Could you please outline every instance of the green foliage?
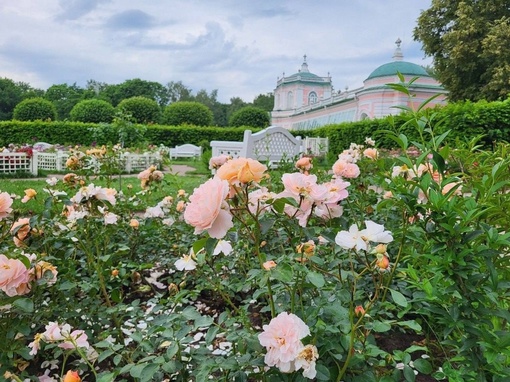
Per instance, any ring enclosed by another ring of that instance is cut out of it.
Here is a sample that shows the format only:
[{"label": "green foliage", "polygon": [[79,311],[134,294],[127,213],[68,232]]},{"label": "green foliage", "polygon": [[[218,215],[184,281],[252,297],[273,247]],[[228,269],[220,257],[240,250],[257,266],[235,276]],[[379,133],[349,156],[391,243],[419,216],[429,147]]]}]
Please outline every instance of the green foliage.
[{"label": "green foliage", "polygon": [[168,105],[164,110],[163,117],[163,122],[168,125],[176,126],[185,124],[199,126],[209,126],[213,124],[213,113],[208,107],[198,102],[187,102],[184,101],[178,102]]},{"label": "green foliage", "polygon": [[30,98],[22,101],[14,107],[13,116],[13,120],[24,121],[34,121],[38,120],[45,121],[53,121],[57,119],[57,114],[55,106],[49,101],[45,99],[40,97]]},{"label": "green foliage", "polygon": [[131,115],[133,122],[143,124],[149,124],[158,123],[161,117],[161,111],[160,107],[157,102],[151,99],[147,98],[143,96],[137,96],[122,100],[117,106],[117,110],[119,110],[126,114]]},{"label": "green foliage", "polygon": [[[462,142],[467,142],[476,137],[483,135],[480,143],[487,148],[491,148],[496,142],[505,141],[510,142],[510,99],[503,101],[488,102],[483,100],[475,103],[470,101],[457,102],[432,109],[423,109],[419,111],[420,118],[429,118],[434,114],[434,122],[442,122],[436,128],[439,134],[450,130],[450,140]],[[349,145],[351,141],[361,145],[366,137],[371,137],[378,142],[378,147],[390,149],[395,148],[395,144],[384,132],[389,130],[405,134],[410,141],[420,140],[419,132],[408,122],[415,117],[410,110],[401,114],[379,119],[358,121],[325,126],[312,130],[306,130],[306,136],[329,137],[330,152],[338,152]],[[303,135],[303,131],[293,131],[294,135]]]},{"label": "green foliage", "polygon": [[274,94],[270,93],[272,94],[258,94],[253,101],[253,106],[264,110],[268,112],[272,111],[274,107]]},{"label": "green foliage", "polygon": [[414,38],[422,43],[425,54],[433,57],[434,63],[434,70],[438,79],[449,92],[449,99],[453,101],[466,100],[476,101],[483,99],[492,101],[506,98],[510,90],[508,79],[510,72],[508,64],[510,57],[510,50],[507,43],[507,38],[510,31],[510,10],[506,0],[476,1],[437,0],[432,2],[430,8],[422,12],[418,19],[418,23],[414,31]]},{"label": "green foliage", "polygon": [[79,87],[75,84],[71,85],[63,84],[58,85],[53,85],[49,87],[45,93],[44,98],[52,102],[55,106],[57,110],[58,120],[64,120],[70,118],[70,112],[75,105],[85,96],[85,90]]},{"label": "green foliage", "polygon": [[102,123],[100,122],[108,123],[112,122],[115,114],[115,108],[111,104],[106,101],[98,99],[90,99],[81,101],[75,105],[72,109],[70,113],[71,120],[76,122],[93,123]]},{"label": "green foliage", "polygon": [[238,110],[232,114],[229,120],[229,125],[235,127],[246,126],[258,128],[264,128],[270,126],[270,118],[269,113],[262,109],[250,106],[246,106]]}]

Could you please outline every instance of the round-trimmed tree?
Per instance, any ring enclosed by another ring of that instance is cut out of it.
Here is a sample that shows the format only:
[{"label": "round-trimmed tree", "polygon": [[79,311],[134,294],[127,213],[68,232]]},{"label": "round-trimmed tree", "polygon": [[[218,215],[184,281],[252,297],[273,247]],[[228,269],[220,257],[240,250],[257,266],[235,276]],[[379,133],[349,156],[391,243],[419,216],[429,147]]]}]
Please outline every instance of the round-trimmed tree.
[{"label": "round-trimmed tree", "polygon": [[257,128],[264,128],[270,126],[270,118],[268,112],[262,109],[255,107],[251,106],[247,106],[238,110],[232,114],[229,120],[229,125],[233,127],[247,126]]},{"label": "round-trimmed tree", "polygon": [[186,124],[198,126],[212,126],[214,119],[213,112],[208,107],[201,103],[197,102],[191,102],[184,101],[180,102],[176,102],[169,105],[165,108],[163,115],[163,123],[176,126]]},{"label": "round-trimmed tree", "polygon": [[140,96],[137,96],[129,98],[123,100],[117,105],[117,109],[127,114],[131,115],[133,122],[138,123],[146,124],[151,123],[159,123],[161,116],[161,109],[157,102],[153,100],[146,97]]},{"label": "round-trimmed tree", "polygon": [[57,113],[56,108],[53,103],[41,97],[32,98],[26,99],[17,104],[13,111],[13,119],[21,121],[50,120],[55,121],[57,118]]},{"label": "round-trimmed tree", "polygon": [[81,101],[75,105],[72,109],[70,113],[71,120],[74,121],[88,123],[111,123],[115,115],[115,108],[108,102],[103,100],[97,99],[90,99]]}]

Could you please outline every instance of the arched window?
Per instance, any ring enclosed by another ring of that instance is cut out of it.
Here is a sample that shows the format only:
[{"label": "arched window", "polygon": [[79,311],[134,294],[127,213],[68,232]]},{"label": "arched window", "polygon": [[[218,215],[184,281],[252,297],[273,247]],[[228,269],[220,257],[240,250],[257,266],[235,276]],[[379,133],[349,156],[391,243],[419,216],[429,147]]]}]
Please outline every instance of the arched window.
[{"label": "arched window", "polygon": [[360,119],[360,120],[364,120],[369,118],[367,114],[366,113],[362,113]]},{"label": "arched window", "polygon": [[308,98],[308,104],[312,104],[317,103],[318,99],[317,93],[316,93],[312,91],[312,92],[309,93]]},{"label": "arched window", "polygon": [[293,104],[293,94],[290,90],[287,95],[287,109],[292,109],[294,105]]}]

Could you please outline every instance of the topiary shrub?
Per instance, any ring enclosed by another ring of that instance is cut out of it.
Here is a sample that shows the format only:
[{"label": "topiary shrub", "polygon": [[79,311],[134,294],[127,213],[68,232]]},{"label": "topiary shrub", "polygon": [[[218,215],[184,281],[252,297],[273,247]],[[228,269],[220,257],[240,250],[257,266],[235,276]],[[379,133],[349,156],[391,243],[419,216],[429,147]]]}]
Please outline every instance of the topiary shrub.
[{"label": "topiary shrub", "polygon": [[212,111],[206,106],[198,102],[183,102],[176,102],[169,105],[165,108],[163,115],[163,123],[175,126],[186,124],[198,126],[212,126],[214,118]]},{"label": "topiary shrub", "polygon": [[135,123],[141,123],[146,124],[159,123],[161,116],[161,111],[160,107],[157,102],[151,99],[141,96],[137,96],[128,98],[121,101],[117,106],[117,110],[121,111],[125,114],[129,114]]},{"label": "topiary shrub", "polygon": [[17,104],[13,112],[13,119],[21,121],[33,121],[40,120],[45,121],[49,120],[53,121],[57,119],[57,112],[55,107],[53,103],[47,100],[40,97],[26,99]]},{"label": "topiary shrub", "polygon": [[240,109],[233,113],[229,119],[229,126],[236,127],[244,126],[248,126],[258,128],[264,128],[270,126],[270,120],[269,113],[262,109],[255,107],[251,106],[247,106]]},{"label": "topiary shrub", "polygon": [[115,108],[108,102],[103,100],[95,99],[90,99],[81,101],[75,105],[72,109],[70,113],[71,120],[74,121],[88,123],[111,123],[115,115]]}]

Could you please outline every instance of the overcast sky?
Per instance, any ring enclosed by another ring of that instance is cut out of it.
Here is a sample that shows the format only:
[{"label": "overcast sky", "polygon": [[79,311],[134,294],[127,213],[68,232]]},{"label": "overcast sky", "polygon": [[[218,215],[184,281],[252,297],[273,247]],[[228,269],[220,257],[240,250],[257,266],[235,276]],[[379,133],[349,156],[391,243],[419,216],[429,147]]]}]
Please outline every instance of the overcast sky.
[{"label": "overcast sky", "polygon": [[272,92],[283,72],[287,76],[299,71],[305,53],[310,71],[320,76],[331,74],[335,90],[360,87],[368,75],[378,66],[390,61],[395,49],[395,40],[401,38],[404,60],[423,65],[432,63],[421,51],[421,44],[412,40],[412,32],[421,11],[430,7],[430,0],[218,0],[0,0],[0,76],[27,83],[43,90],[54,84],[75,84],[85,88],[88,79],[115,84],[134,78],[166,84],[171,81],[181,81],[195,92],[203,88],[210,92],[217,88],[219,102],[229,103],[231,97],[239,97],[250,103],[257,95]]}]

